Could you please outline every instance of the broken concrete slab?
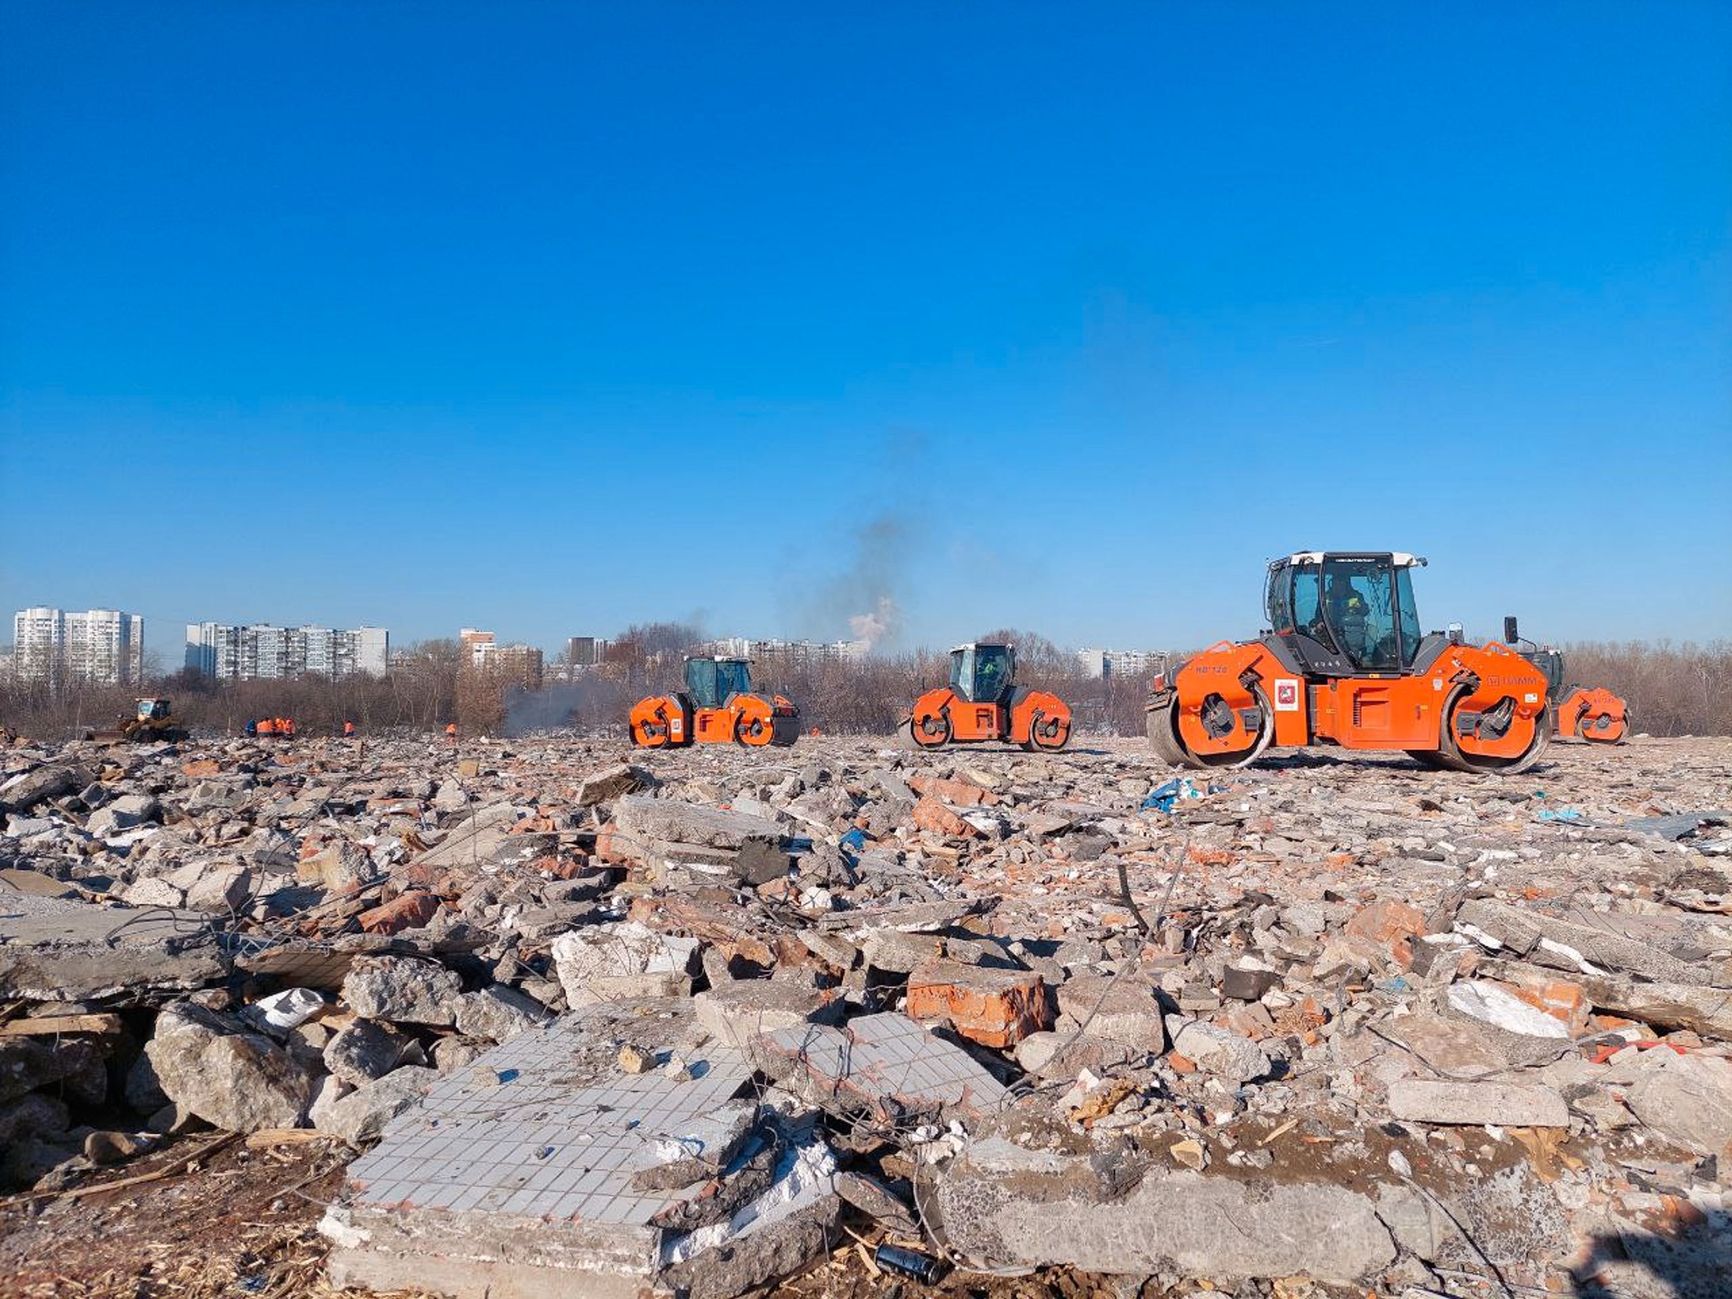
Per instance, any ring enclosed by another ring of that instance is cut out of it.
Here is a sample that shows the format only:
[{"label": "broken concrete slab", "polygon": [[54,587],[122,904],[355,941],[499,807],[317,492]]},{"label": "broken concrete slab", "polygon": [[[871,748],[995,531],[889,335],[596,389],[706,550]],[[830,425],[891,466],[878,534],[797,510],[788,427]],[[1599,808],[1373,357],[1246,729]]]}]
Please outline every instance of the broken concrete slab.
[{"label": "broken concrete slab", "polygon": [[[638,1172],[679,1159],[707,1156],[737,1137],[737,1115],[726,1107],[750,1080],[750,1066],[731,1048],[703,1045],[688,1001],[666,1000],[591,1006],[499,1046],[434,1084],[419,1107],[397,1119],[375,1149],[350,1166],[342,1195],[320,1227],[334,1243],[329,1266],[334,1281],[382,1288],[431,1287],[458,1296],[514,1294],[635,1296],[652,1285],[663,1266],[663,1231],[651,1219],[684,1197],[633,1184]],[[618,1041],[633,1038],[659,1056],[679,1053],[689,1067],[625,1074],[617,1068]]]},{"label": "broken concrete slab", "polygon": [[613,1000],[632,999],[646,995],[676,995],[690,990],[690,972],[696,960],[699,943],[693,938],[660,934],[633,920],[569,931],[555,939],[550,950],[568,1002],[573,1007]]},{"label": "broken concrete slab", "polygon": [[1693,984],[1645,983],[1591,975],[1580,975],[1577,979],[1596,1008],[1628,1017],[1659,1028],[1689,1030],[1718,1040],[1732,1040],[1732,994],[1726,989]]},{"label": "broken concrete slab", "polygon": [[1146,1055],[1145,1051],[1083,1033],[1080,1037],[1073,1031],[1044,1031],[1027,1036],[1016,1048],[1017,1063],[1028,1072],[1043,1079],[1075,1078],[1085,1068],[1099,1077]]},{"label": "broken concrete slab", "polygon": [[1732,1158],[1732,1061],[1698,1054],[1675,1055],[1664,1051],[1657,1056],[1658,1066],[1645,1071],[1625,1097],[1630,1110],[1652,1129],[1695,1151]]},{"label": "broken concrete slab", "polygon": [[336,1032],[324,1047],[321,1058],[326,1069],[343,1084],[360,1086],[383,1077],[407,1063],[426,1063],[419,1043],[393,1025],[370,1019],[356,1017]]},{"label": "broken concrete slab", "polygon": [[840,1027],[817,1025],[797,1026],[754,1039],[747,1054],[753,1063],[790,1091],[821,1108],[844,1113],[870,1112],[881,1115],[904,1115],[927,1112],[964,1115],[988,1114],[1008,1103],[1008,1091],[960,1048],[939,1039],[906,1015],[886,1012],[856,1017]]},{"label": "broken concrete slab", "polygon": [[615,839],[622,847],[643,857],[683,846],[736,852],[749,839],[764,837],[770,827],[763,816],[706,805],[639,795],[627,795],[615,803]]},{"label": "broken concrete slab", "polygon": [[1258,1044],[1242,1034],[1210,1024],[1190,1021],[1168,1025],[1173,1034],[1173,1049],[1206,1072],[1217,1075],[1237,1084],[1266,1076],[1273,1066],[1270,1058]]},{"label": "broken concrete slab", "polygon": [[207,915],[196,912],[112,908],[88,902],[20,893],[9,897],[0,912],[0,998],[43,1001],[98,1000],[137,1004],[221,981],[229,969]]},{"label": "broken concrete slab", "polygon": [[1158,1054],[1166,1050],[1167,1040],[1163,1011],[1152,987],[1135,979],[1093,974],[1077,974],[1066,980],[1058,989],[1058,1005],[1063,1014],[1085,1026],[1086,1033],[1093,1037],[1119,1043],[1136,1050]]},{"label": "broken concrete slab", "polygon": [[479,808],[450,832],[444,840],[415,859],[416,865],[430,870],[492,861],[507,842],[510,828],[516,819],[516,810],[510,803],[498,803]]},{"label": "broken concrete slab", "polygon": [[1395,1244],[1372,1199],[1347,1188],[1322,1183],[1242,1179],[1146,1168],[1137,1179],[1134,1169],[1049,1150],[1029,1150],[995,1135],[977,1140],[939,1168],[921,1171],[916,1190],[926,1221],[942,1242],[976,1264],[994,1268],[1067,1264],[1090,1271],[1127,1275],[1176,1274],[1224,1281],[1306,1275],[1341,1285],[1367,1280],[1396,1258]]},{"label": "broken concrete slab", "polygon": [[742,1051],[760,1034],[771,1033],[809,1023],[835,1024],[840,1021],[844,1007],[839,990],[821,990],[786,981],[760,980],[737,980],[718,984],[692,998],[698,1022],[715,1039]]},{"label": "broken concrete slab", "polygon": [[91,783],[91,773],[81,768],[69,765],[47,764],[19,774],[0,784],[0,813],[26,813],[46,800],[73,793]]},{"label": "broken concrete slab", "polygon": [[1474,937],[1484,934],[1515,954],[1561,968],[1587,972],[1626,971],[1654,981],[1681,983],[1704,983],[1706,971],[1696,964],[1675,958],[1649,942],[1631,939],[1595,923],[1585,923],[1581,917],[1561,918],[1483,897],[1465,902],[1456,915],[1457,930]]},{"label": "broken concrete slab", "polygon": [[1405,1078],[1390,1084],[1388,1091],[1389,1112],[1397,1120],[1441,1124],[1494,1125],[1522,1127],[1568,1127],[1570,1120],[1569,1108],[1562,1096],[1551,1088],[1538,1084],[1487,1081],[1465,1082]]},{"label": "broken concrete slab", "polygon": [[405,1066],[376,1079],[363,1082],[352,1091],[320,1109],[315,1124],[318,1130],[340,1138],[352,1147],[361,1148],[380,1138],[392,1120],[417,1104],[443,1075],[431,1067]]},{"label": "broken concrete slab", "polygon": [[107,1077],[104,1061],[105,1053],[94,1039],[82,1035],[65,1039],[14,1037],[0,1039],[0,1102],[13,1101],[38,1088],[50,1087],[83,1104],[100,1104],[106,1099]]},{"label": "broken concrete slab", "polygon": [[512,988],[496,985],[460,996],[456,1012],[455,1023],[459,1033],[498,1042],[505,1042],[521,1033],[543,1026],[553,1017],[542,1003]]},{"label": "broken concrete slab", "polygon": [[620,763],[593,773],[583,779],[576,792],[575,801],[579,806],[588,807],[607,802],[649,786],[654,781],[647,772],[628,764]]}]

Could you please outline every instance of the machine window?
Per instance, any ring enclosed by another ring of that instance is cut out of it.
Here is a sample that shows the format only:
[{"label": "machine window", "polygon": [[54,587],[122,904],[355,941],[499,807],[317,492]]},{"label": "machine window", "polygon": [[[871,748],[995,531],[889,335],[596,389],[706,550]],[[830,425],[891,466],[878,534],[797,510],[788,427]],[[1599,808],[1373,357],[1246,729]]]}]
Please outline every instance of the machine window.
[{"label": "machine window", "polygon": [[1277,633],[1288,633],[1294,630],[1294,621],[1292,603],[1289,597],[1289,586],[1292,576],[1291,567],[1283,566],[1272,570],[1269,575],[1266,596],[1266,611],[1270,620],[1271,630]]},{"label": "machine window", "polygon": [[971,685],[973,677],[974,649],[970,647],[952,653],[950,688],[967,701],[971,699]]},{"label": "machine window", "polygon": [[1334,635],[1335,646],[1363,671],[1397,671],[1400,667],[1395,631],[1395,600],[1393,567],[1386,561],[1326,560],[1323,566],[1323,616]]},{"label": "machine window", "polygon": [[750,684],[747,664],[742,661],[716,663],[716,689],[718,706],[733,694],[744,694],[750,692]]},{"label": "machine window", "polygon": [[984,702],[996,700],[1002,692],[1010,677],[1010,649],[1002,646],[979,647],[976,651],[974,689],[969,702]]},{"label": "machine window", "polygon": [[1412,587],[1411,568],[1403,567],[1396,572],[1396,584],[1401,646],[1401,665],[1404,669],[1411,668],[1422,637]]},{"label": "machine window", "polygon": [[1291,570],[1292,585],[1291,617],[1295,627],[1327,646],[1334,647],[1334,639],[1322,620],[1319,592],[1319,571],[1316,565],[1308,565]]}]

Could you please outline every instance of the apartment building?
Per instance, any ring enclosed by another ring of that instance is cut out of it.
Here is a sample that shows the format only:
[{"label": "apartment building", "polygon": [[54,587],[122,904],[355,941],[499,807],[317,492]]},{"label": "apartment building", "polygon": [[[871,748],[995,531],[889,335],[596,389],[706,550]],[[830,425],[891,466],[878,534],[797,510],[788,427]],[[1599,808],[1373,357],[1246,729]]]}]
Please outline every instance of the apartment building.
[{"label": "apartment building", "polygon": [[143,680],[143,617],[118,610],[96,609],[79,612],[46,607],[33,607],[15,612],[13,670],[18,679],[44,681],[54,685],[83,681],[105,684],[135,684]]},{"label": "apartment building", "polygon": [[186,625],[185,667],[215,679],[229,681],[296,678],[310,673],[337,679],[357,673],[385,675],[389,662],[389,630],[373,627],[338,629],[309,625],[292,628],[266,624],[238,625],[204,622]]},{"label": "apartment building", "polygon": [[1164,657],[1159,651],[1137,650],[1082,649],[1076,653],[1086,677],[1112,679],[1148,675],[1159,669]]},{"label": "apartment building", "polygon": [[544,656],[540,649],[524,644],[500,644],[492,631],[464,627],[460,632],[460,663],[465,669],[493,674],[515,682],[530,690],[541,690],[544,684]]}]

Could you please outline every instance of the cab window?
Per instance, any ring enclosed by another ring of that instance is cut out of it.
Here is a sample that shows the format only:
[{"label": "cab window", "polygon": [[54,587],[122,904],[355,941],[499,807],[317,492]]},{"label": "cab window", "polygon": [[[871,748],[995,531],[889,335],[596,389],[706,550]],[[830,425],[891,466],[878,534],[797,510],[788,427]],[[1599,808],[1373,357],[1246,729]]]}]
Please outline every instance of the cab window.
[{"label": "cab window", "polygon": [[1403,669],[1412,667],[1422,637],[1412,587],[1411,568],[1403,567],[1398,570],[1396,580],[1401,649],[1401,661]]},{"label": "cab window", "polygon": [[1312,563],[1290,570],[1292,579],[1290,617],[1293,627],[1332,648],[1335,644],[1321,618],[1319,588],[1319,568]]},{"label": "cab window", "polygon": [[746,662],[723,662],[716,664],[716,690],[718,705],[725,702],[731,695],[749,693],[750,689],[748,669]]},{"label": "cab window", "polygon": [[1292,577],[1292,569],[1285,564],[1270,570],[1266,593],[1266,611],[1272,631],[1279,634],[1291,633],[1294,629],[1294,620],[1289,588]]},{"label": "cab window", "polygon": [[1333,635],[1336,648],[1360,669],[1370,671],[1396,671],[1400,668],[1395,621],[1395,581],[1388,561],[1326,560],[1323,566],[1323,617]]}]

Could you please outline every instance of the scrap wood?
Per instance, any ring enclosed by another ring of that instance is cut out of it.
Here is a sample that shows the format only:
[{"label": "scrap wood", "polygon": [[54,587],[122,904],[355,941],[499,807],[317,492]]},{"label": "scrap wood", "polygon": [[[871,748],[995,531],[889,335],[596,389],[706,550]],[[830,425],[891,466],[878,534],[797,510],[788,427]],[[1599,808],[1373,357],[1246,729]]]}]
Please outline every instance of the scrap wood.
[{"label": "scrap wood", "polygon": [[44,1198],[59,1201],[80,1199],[87,1196],[149,1183],[182,1173],[208,1155],[238,1139],[240,1134],[227,1133],[155,1171],[109,1182],[22,1198]]},{"label": "scrap wood", "polygon": [[93,1013],[18,1019],[0,1024],[0,1037],[33,1036],[51,1036],[78,1033],[112,1034],[121,1031],[121,1016],[111,1013]]}]

